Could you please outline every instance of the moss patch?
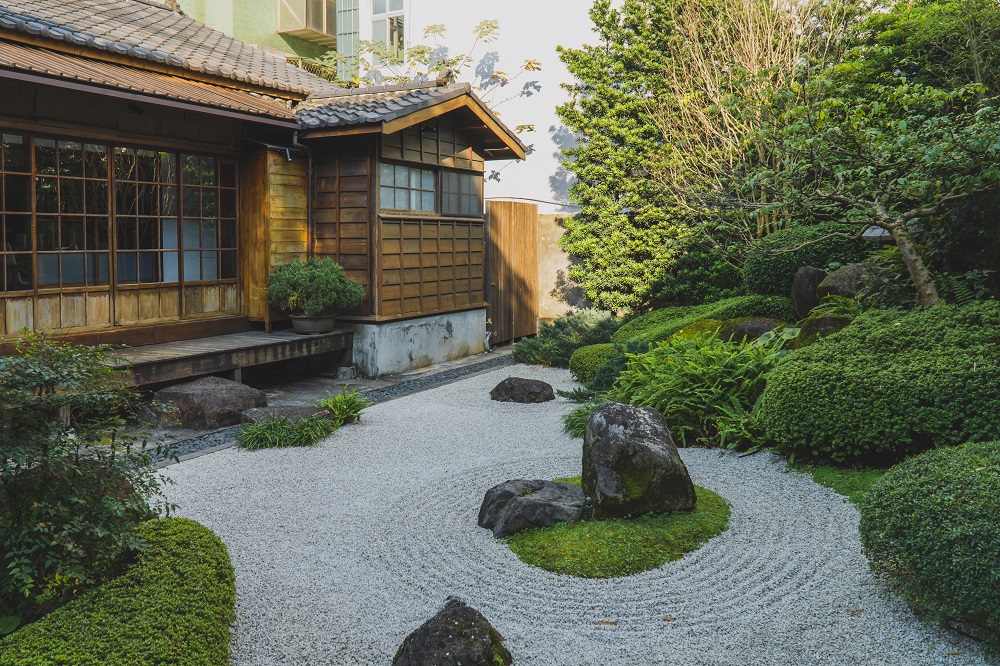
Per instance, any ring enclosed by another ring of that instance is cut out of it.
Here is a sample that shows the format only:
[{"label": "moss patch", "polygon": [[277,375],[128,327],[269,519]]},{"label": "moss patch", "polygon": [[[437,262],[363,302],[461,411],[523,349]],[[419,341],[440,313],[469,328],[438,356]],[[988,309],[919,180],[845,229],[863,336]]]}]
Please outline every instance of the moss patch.
[{"label": "moss patch", "polygon": [[814,481],[819,484],[827,487],[849,498],[851,502],[857,504],[864,498],[868,491],[885,473],[887,469],[863,468],[849,468],[819,465],[791,464],[791,468],[800,471],[810,473]]},{"label": "moss patch", "polygon": [[[524,531],[503,540],[524,563],[557,573],[589,578],[611,578],[635,574],[661,566],[699,548],[710,539],[728,528],[730,509],[725,500],[709,490],[696,486],[697,504],[695,511],[657,515],[651,514],[637,518],[582,522]],[[555,479],[559,482],[581,484],[580,477]]]}]

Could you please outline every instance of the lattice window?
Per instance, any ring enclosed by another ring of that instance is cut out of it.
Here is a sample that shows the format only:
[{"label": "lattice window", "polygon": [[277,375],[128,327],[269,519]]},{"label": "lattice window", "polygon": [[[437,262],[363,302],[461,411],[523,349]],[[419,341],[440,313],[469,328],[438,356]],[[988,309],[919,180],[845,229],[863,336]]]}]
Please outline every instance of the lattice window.
[{"label": "lattice window", "polygon": [[433,170],[381,163],[380,168],[380,208],[385,209],[432,212],[436,210],[436,201],[435,174]]},{"label": "lattice window", "polygon": [[471,217],[482,217],[484,213],[483,202],[483,176],[476,174],[442,170],[442,214]]}]

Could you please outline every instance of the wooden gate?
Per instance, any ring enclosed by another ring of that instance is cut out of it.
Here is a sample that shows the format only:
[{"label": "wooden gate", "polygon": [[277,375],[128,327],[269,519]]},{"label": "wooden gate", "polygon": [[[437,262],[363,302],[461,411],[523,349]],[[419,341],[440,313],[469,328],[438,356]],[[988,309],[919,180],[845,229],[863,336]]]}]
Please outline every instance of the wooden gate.
[{"label": "wooden gate", "polygon": [[519,202],[491,201],[487,203],[488,247],[487,285],[488,317],[492,320],[493,343],[498,344],[535,334],[537,330],[538,304],[538,268],[537,237],[538,205]]}]

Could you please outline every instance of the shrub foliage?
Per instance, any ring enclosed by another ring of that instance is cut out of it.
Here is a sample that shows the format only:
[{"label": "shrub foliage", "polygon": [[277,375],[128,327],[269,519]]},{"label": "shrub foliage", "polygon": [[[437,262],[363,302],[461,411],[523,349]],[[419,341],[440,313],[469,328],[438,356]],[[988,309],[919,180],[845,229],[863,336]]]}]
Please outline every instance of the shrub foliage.
[{"label": "shrub foliage", "polygon": [[584,309],[558,318],[551,324],[543,324],[535,337],[522,339],[514,347],[513,356],[517,362],[567,368],[574,351],[580,347],[608,342],[621,324],[610,313],[591,309]]},{"label": "shrub foliage", "polygon": [[842,330],[791,354],[770,376],[762,398],[763,420],[767,434],[782,452],[794,459],[884,466],[926,449],[989,439],[1000,432],[1000,302],[989,302],[966,307],[946,306],[911,312],[868,311]]},{"label": "shrub foliage", "polygon": [[235,577],[225,545],[205,527],[188,519],[173,518],[143,523],[137,532],[150,546],[123,575],[104,584],[0,641],[0,666],[134,666],[140,664],[199,666],[224,666],[229,664],[230,626],[235,619]]},{"label": "shrub foliage", "polygon": [[855,226],[831,223],[792,227],[769,234],[752,246],[744,262],[743,273],[744,288],[751,293],[774,295],[786,295],[790,293],[795,273],[800,267],[809,266],[825,269],[832,264],[855,264],[865,259],[869,248],[861,241],[851,240],[839,237],[833,237],[799,248],[805,243],[814,241],[834,232],[856,235],[859,231]]},{"label": "shrub foliage", "polygon": [[996,647],[1000,647],[1000,569],[997,565],[997,554],[1000,550],[1000,442],[967,444],[956,448],[934,450],[908,460],[886,473],[868,493],[861,505],[860,534],[872,568],[898,582],[910,603],[942,620],[956,620]]},{"label": "shrub foliage", "polygon": [[634,340],[653,342],[666,339],[698,321],[707,319],[724,320],[746,317],[766,317],[787,321],[795,320],[790,299],[786,296],[772,296],[750,295],[731,298],[697,306],[675,307],[658,309],[636,318],[620,327],[613,337],[613,341],[623,343]]},{"label": "shrub foliage", "polygon": [[330,311],[340,313],[356,307],[362,303],[365,295],[364,287],[357,281],[347,277],[343,267],[326,256],[306,261],[297,260],[290,264],[278,267],[268,278],[266,296],[269,303],[275,307],[293,314],[303,314],[307,316],[317,316]]},{"label": "shrub foliage", "polygon": [[590,384],[597,372],[621,347],[613,343],[602,343],[594,345],[590,345],[577,349],[570,358],[569,367],[571,373],[580,383]]},{"label": "shrub foliage", "polygon": [[243,424],[237,434],[237,445],[245,450],[257,450],[269,448],[306,447],[314,445],[337,430],[337,424],[322,415],[304,419],[298,418],[269,416],[255,422]]},{"label": "shrub foliage", "polygon": [[356,423],[360,421],[363,410],[373,404],[362,394],[345,386],[340,394],[335,394],[327,390],[328,397],[318,402],[316,406],[330,411],[330,419],[337,428],[346,424]]}]

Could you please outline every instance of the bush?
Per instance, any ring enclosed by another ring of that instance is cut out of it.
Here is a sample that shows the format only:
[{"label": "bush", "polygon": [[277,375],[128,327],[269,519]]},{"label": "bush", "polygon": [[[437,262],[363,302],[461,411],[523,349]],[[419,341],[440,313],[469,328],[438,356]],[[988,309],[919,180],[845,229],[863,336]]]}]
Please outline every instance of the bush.
[{"label": "bush", "polygon": [[246,450],[257,450],[269,448],[306,447],[314,445],[337,430],[337,424],[331,420],[322,416],[316,416],[309,418],[297,418],[268,416],[258,421],[241,425],[237,434],[237,445]]},{"label": "bush", "polygon": [[355,390],[348,391],[348,387],[345,386],[341,394],[335,394],[327,390],[328,397],[318,402],[316,406],[328,410],[331,415],[329,419],[338,428],[343,425],[359,422],[363,410],[373,404],[362,395]]},{"label": "bush", "polygon": [[577,349],[570,358],[569,367],[571,373],[580,383],[590,384],[598,370],[603,366],[610,356],[614,355],[619,348],[615,343],[602,343],[594,345],[590,345]]},{"label": "bush", "polygon": [[675,259],[669,272],[659,277],[652,290],[656,301],[664,305],[684,306],[701,304],[734,297],[742,293],[742,275],[740,270],[722,259],[721,252],[699,248],[692,248]]},{"label": "bush", "polygon": [[138,533],[150,546],[123,575],[104,584],[0,641],[0,666],[128,666],[145,665],[224,666],[229,664],[230,626],[235,619],[235,577],[225,545],[205,527],[191,520],[173,518],[148,522],[139,527]]},{"label": "bush", "polygon": [[875,484],[861,504],[860,535],[872,568],[889,577],[901,586],[905,597],[916,607],[941,620],[953,620],[971,630],[995,648],[1000,648],[1000,568],[996,563],[1000,550],[1000,442],[967,444],[956,448],[935,450],[910,459],[889,471]]},{"label": "bush", "polygon": [[344,268],[329,258],[324,257],[305,261],[297,260],[290,264],[278,267],[268,278],[266,292],[267,302],[277,308],[293,314],[313,317],[332,311],[339,313],[355,308],[363,302],[365,294],[364,287],[357,281],[347,277]]},{"label": "bush", "polygon": [[628,363],[628,356],[638,354],[643,354],[649,351],[649,343],[644,341],[630,341],[623,346],[615,342],[615,351],[596,372],[593,379],[589,385],[590,389],[596,393],[605,393],[610,390]]},{"label": "bush", "polygon": [[5,464],[0,467],[0,615],[31,621],[118,571],[124,558],[147,545],[134,529],[142,521],[156,515],[165,505],[159,487],[160,478],[153,466],[154,455],[164,454],[164,450],[145,451],[133,421],[140,405],[137,395],[124,383],[107,348],[63,344],[32,334],[14,341],[15,355],[0,357],[0,458]]},{"label": "bush", "polygon": [[736,437],[737,431],[750,431],[753,427],[746,421],[755,417],[755,406],[764,388],[766,375],[782,356],[781,345],[744,345],[724,342],[707,334],[700,338],[671,340],[659,343],[646,354],[631,357],[627,366],[609,394],[610,399],[638,406],[649,406],[660,412],[680,446],[720,444],[720,428],[726,433],[731,448],[760,444],[747,437]]},{"label": "bush", "polygon": [[844,329],[794,352],[770,374],[762,399],[764,426],[780,451],[796,460],[885,466],[927,449],[989,439],[1000,433],[1000,303],[990,302],[965,307],[945,306],[911,312],[868,311],[858,317]]},{"label": "bush", "polygon": [[746,317],[767,317],[788,321],[795,320],[790,299],[786,296],[771,296],[751,295],[736,297],[698,306],[667,308],[659,309],[638,317],[620,327],[611,340],[622,343],[634,340],[654,342],[666,339],[698,321],[707,319],[724,320]]},{"label": "bush", "polygon": [[854,264],[863,261],[870,250],[863,241],[833,237],[794,251],[789,250],[834,232],[856,235],[859,231],[857,226],[830,223],[808,226],[796,226],[774,232],[761,239],[751,247],[743,266],[743,285],[748,293],[771,295],[786,295],[790,293],[795,273],[799,267],[808,266],[824,269],[834,264]]},{"label": "bush", "polygon": [[608,342],[620,325],[619,321],[607,312],[590,309],[584,309],[558,318],[551,324],[543,324],[536,337],[523,339],[514,346],[513,357],[517,362],[566,368],[574,351],[581,347]]}]

